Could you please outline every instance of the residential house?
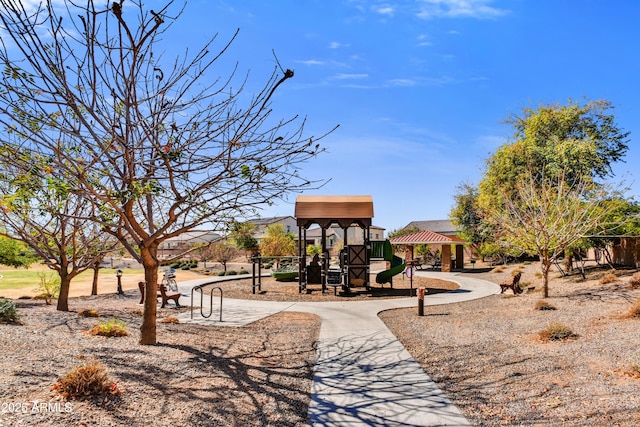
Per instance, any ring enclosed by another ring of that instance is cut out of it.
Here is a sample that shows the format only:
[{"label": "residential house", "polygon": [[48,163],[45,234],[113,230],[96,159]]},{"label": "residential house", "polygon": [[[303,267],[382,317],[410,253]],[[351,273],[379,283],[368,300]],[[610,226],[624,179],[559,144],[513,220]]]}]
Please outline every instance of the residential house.
[{"label": "residential house", "polygon": [[298,237],[298,226],[295,218],[291,216],[277,216],[279,217],[259,218],[252,219],[245,221],[256,226],[252,234],[259,244],[263,238],[267,235],[267,227],[277,224],[282,224],[284,228],[285,232],[289,232],[295,235],[296,241]]},{"label": "residential house", "polygon": [[185,252],[194,247],[216,242],[224,238],[220,234],[210,231],[192,230],[194,231],[185,232],[175,237],[167,239],[160,244],[159,249],[159,255],[161,259],[170,258]]}]

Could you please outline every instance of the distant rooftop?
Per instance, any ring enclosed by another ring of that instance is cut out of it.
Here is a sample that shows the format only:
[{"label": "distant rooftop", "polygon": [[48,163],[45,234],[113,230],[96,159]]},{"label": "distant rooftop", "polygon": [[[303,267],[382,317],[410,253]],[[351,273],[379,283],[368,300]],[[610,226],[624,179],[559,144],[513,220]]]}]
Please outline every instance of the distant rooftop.
[{"label": "distant rooftop", "polygon": [[447,218],[442,220],[435,220],[413,221],[403,228],[417,227],[421,231],[426,230],[441,234],[448,235],[456,235],[458,230]]}]

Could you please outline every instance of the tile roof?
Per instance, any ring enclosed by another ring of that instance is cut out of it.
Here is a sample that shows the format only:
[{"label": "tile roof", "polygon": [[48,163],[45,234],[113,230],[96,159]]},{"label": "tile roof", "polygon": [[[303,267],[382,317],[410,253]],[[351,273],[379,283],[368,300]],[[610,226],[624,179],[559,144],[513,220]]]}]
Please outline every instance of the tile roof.
[{"label": "tile roof", "polygon": [[464,240],[453,236],[449,236],[427,230],[417,232],[389,239],[392,244],[439,244],[456,243],[461,244],[466,242]]}]

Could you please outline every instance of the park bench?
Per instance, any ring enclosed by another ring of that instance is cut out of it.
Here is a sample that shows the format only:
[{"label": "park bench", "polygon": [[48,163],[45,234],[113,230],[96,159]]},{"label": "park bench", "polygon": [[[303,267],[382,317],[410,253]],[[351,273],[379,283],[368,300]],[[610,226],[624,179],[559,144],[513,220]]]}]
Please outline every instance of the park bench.
[{"label": "park bench", "polygon": [[521,287],[520,286],[520,281],[522,273],[518,272],[513,278],[511,282],[509,283],[505,282],[500,284],[501,289],[501,293],[504,293],[507,289],[511,289],[512,290],[514,294],[519,294],[523,292]]},{"label": "park bench", "polygon": [[[165,307],[169,300],[173,300],[177,308],[181,307],[179,299],[182,294],[178,292],[167,292],[165,285],[159,284],[156,298],[161,298],[162,303],[161,308]],[[138,284],[141,295],[140,305],[144,302],[145,292],[145,282],[141,281]]]}]

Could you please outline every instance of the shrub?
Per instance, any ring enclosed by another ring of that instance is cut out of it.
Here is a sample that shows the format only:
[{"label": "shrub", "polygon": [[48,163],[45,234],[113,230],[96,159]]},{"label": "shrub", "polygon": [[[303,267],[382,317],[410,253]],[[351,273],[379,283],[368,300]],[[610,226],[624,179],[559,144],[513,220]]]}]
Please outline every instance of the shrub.
[{"label": "shrub", "polygon": [[230,270],[226,272],[226,276],[230,276],[237,275],[238,273],[238,272],[234,270]]},{"label": "shrub", "polygon": [[134,314],[141,316],[143,315],[143,310],[139,309],[135,309],[131,312]]},{"label": "shrub", "polygon": [[617,281],[618,281],[618,277],[613,273],[612,274],[611,272],[606,274],[600,279],[599,283],[603,285],[606,284],[613,283]]},{"label": "shrub", "polygon": [[635,301],[635,302],[631,307],[629,310],[628,315],[630,317],[640,317],[640,299],[639,299]]},{"label": "shrub", "polygon": [[18,323],[18,317],[17,310],[14,303],[9,300],[0,300],[0,323]]},{"label": "shrub", "polygon": [[538,300],[535,306],[536,309],[544,311],[545,310],[556,310],[556,307],[548,303],[547,301],[543,300]]},{"label": "shrub", "polygon": [[177,269],[181,267],[182,265],[182,263],[180,262],[174,262],[170,264],[169,267],[173,269]]},{"label": "shrub", "polygon": [[187,271],[191,269],[192,268],[188,265],[184,265],[186,266],[182,266],[181,269],[182,270]]},{"label": "shrub", "polygon": [[633,290],[634,289],[640,289],[640,272],[637,272],[630,278],[629,282]]},{"label": "shrub", "polygon": [[38,275],[40,283],[39,284],[35,291],[38,293],[37,298],[41,298],[44,299],[47,305],[51,305],[53,300],[58,298],[60,290],[60,277],[53,273],[49,273],[40,272]]},{"label": "shrub", "polygon": [[165,323],[178,324],[180,323],[179,319],[178,319],[174,317],[168,317],[166,318],[162,318],[164,319],[160,320],[160,323]]},{"label": "shrub", "polygon": [[225,276],[226,272],[225,271],[221,271],[216,275],[221,276]]},{"label": "shrub", "polygon": [[504,265],[500,265],[494,268],[494,272],[502,272],[507,269],[506,268]]},{"label": "shrub", "polygon": [[78,312],[79,317],[80,316],[87,317],[99,317],[99,313],[97,310],[93,309],[85,309],[87,310],[82,310]]},{"label": "shrub", "polygon": [[538,334],[543,341],[556,341],[565,340],[578,337],[568,326],[567,326],[560,323],[556,323],[549,326]]},{"label": "shrub", "polygon": [[101,323],[97,325],[89,331],[89,334],[110,337],[128,336],[128,332],[126,328],[126,324],[122,321],[117,319],[112,319],[108,321]]},{"label": "shrub", "polygon": [[242,269],[237,273],[240,274],[249,274],[249,272],[247,270],[243,269]]},{"label": "shrub", "polygon": [[106,367],[95,359],[73,369],[63,377],[59,378],[53,388],[53,389],[61,394],[66,398],[72,400],[77,399],[79,400],[92,397],[108,395],[116,395],[121,393],[116,383],[110,380]]}]

